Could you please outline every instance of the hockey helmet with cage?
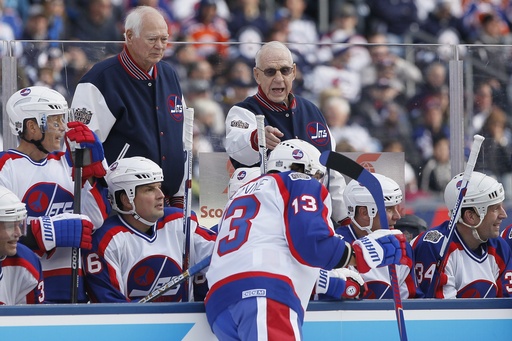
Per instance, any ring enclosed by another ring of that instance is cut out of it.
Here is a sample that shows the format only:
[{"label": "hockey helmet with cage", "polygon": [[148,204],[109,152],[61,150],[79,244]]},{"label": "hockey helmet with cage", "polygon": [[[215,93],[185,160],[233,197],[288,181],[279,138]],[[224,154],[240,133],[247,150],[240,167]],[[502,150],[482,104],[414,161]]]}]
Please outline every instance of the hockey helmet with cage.
[{"label": "hockey helmet with cage", "polygon": [[300,139],[290,139],[279,143],[276,147],[270,154],[267,164],[267,172],[275,171],[282,172],[289,171],[292,164],[300,164],[304,166],[304,173],[321,181],[326,173],[326,169],[320,162],[320,151],[312,145]]},{"label": "hockey helmet with cage", "polygon": [[250,181],[255,179],[261,175],[261,171],[259,167],[242,167],[235,170],[232,175],[229,181],[228,186],[228,198],[231,198],[236,192],[242,186]]},{"label": "hockey helmet with cage", "polygon": [[[109,194],[112,202],[112,208],[118,212],[127,214],[135,212],[135,207],[133,203],[135,196],[137,186],[145,185],[163,181],[163,170],[153,161],[143,157],[130,157],[115,161],[109,168],[105,177],[108,187]],[[118,202],[117,204],[115,193],[119,191],[124,191],[128,197],[129,201],[134,207],[132,211],[128,212],[122,211]]]},{"label": "hockey helmet with cage", "polygon": [[27,216],[27,212],[25,203],[22,203],[20,199],[12,192],[8,189],[0,185],[0,221],[9,222],[24,221]]},{"label": "hockey helmet with cage", "polygon": [[[476,208],[481,220],[486,216],[488,206],[500,203],[504,201],[505,197],[504,189],[501,183],[489,176],[479,172],[474,171],[471,176],[468,185],[467,190],[461,204],[461,208]],[[451,180],[446,187],[444,193],[444,199],[445,203],[448,208],[451,215],[456,202],[458,198],[459,191],[462,181],[463,173],[460,173]]]},{"label": "hockey helmet with cage", "polygon": [[23,133],[24,125],[24,120],[33,118],[36,119],[37,123],[41,128],[44,133],[47,129],[47,117],[53,115],[59,115],[63,114],[67,115],[68,111],[68,105],[66,99],[58,92],[52,89],[42,86],[33,86],[31,87],[23,88],[12,95],[7,102],[6,108],[9,118],[9,125],[12,133],[17,136]]},{"label": "hockey helmet with cage", "polygon": [[[347,185],[343,193],[345,204],[348,210],[348,215],[351,219],[353,223],[361,229],[370,232],[374,218],[377,214],[378,208],[369,190],[356,180],[351,180]],[[399,185],[393,179],[381,174],[373,173],[381,185],[384,198],[384,203],[386,207],[395,206],[401,203],[403,199],[402,191]],[[354,219],[357,205],[367,207],[368,215],[370,218],[370,225],[366,227],[360,227]]]}]

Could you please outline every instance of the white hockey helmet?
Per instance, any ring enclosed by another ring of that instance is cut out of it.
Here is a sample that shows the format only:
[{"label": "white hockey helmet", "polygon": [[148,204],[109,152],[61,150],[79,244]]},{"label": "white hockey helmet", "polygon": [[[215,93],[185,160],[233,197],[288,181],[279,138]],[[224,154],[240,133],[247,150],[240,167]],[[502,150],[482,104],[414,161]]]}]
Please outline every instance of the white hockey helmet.
[{"label": "white hockey helmet", "polygon": [[[477,211],[481,219],[486,215],[488,206],[500,203],[504,201],[505,197],[504,189],[501,183],[491,177],[479,172],[474,171],[470,178],[466,193],[461,204],[461,208],[475,208]],[[447,185],[444,192],[444,200],[446,205],[450,211],[451,216],[452,211],[458,198],[459,189],[462,182],[463,173],[460,173],[453,178]]]},{"label": "white hockey helmet", "polygon": [[23,132],[24,125],[23,124],[24,120],[32,118],[36,119],[37,123],[41,128],[44,133],[47,128],[47,116],[64,114],[68,114],[68,105],[66,99],[58,92],[52,89],[42,86],[33,86],[31,87],[23,88],[12,95],[7,102],[6,108],[9,118],[9,125],[13,134],[17,136]]},{"label": "white hockey helmet", "polygon": [[9,222],[24,221],[27,216],[27,212],[25,203],[22,203],[20,199],[12,192],[8,189],[0,185],[0,221]]},{"label": "white hockey helmet", "polygon": [[115,193],[122,190],[126,193],[131,204],[132,204],[135,197],[136,187],[141,185],[150,184],[163,181],[163,170],[153,161],[143,157],[130,157],[128,158],[124,158],[114,162],[109,168],[105,177],[108,187],[109,194],[111,197],[113,209],[121,213],[130,214],[135,212],[135,205],[132,211],[128,212],[122,211],[116,201]]},{"label": "white hockey helmet", "polygon": [[326,169],[319,161],[321,153],[316,147],[300,139],[290,139],[279,143],[271,153],[267,162],[267,171],[277,171],[282,172],[289,171],[292,164],[303,164],[305,173],[320,180],[323,178],[326,173]]},{"label": "white hockey helmet", "polygon": [[235,170],[232,175],[229,181],[228,186],[228,198],[231,198],[235,194],[237,190],[245,184],[254,179],[255,179],[261,175],[261,171],[259,167],[242,167]]},{"label": "white hockey helmet", "polygon": [[[348,215],[352,220],[353,223],[361,229],[370,232],[372,227],[373,219],[377,214],[378,208],[371,194],[368,189],[356,180],[351,180],[347,185],[343,193],[344,201],[348,211]],[[403,201],[403,195],[400,186],[392,179],[381,174],[373,173],[381,185],[384,198],[384,203],[386,207],[398,205]],[[370,225],[365,227],[360,227],[354,219],[357,205],[367,207],[370,220]]]}]

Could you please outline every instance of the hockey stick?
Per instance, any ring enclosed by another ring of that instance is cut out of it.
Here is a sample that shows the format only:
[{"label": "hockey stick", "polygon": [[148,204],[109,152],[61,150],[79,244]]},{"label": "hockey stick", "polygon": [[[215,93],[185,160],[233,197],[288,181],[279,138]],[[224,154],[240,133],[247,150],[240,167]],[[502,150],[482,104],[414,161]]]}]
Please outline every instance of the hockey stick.
[{"label": "hockey stick", "polygon": [[264,115],[256,115],[257,127],[257,131],[258,145],[260,157],[260,171],[262,175],[267,173],[267,152],[265,136]]},{"label": "hockey stick", "polygon": [[168,291],[185,282],[205,268],[210,264],[211,256],[208,256],[179,275],[174,277],[168,282],[163,285],[140,300],[138,303],[144,303],[153,301],[164,294]]},{"label": "hockey stick", "polygon": [[[75,164],[74,174],[73,213],[77,214],[81,214],[81,200],[82,178],[82,170],[84,158],[84,150],[79,148],[75,148],[74,154],[74,166]],[[71,303],[77,303],[78,299],[79,275],[79,268],[80,250],[77,246],[72,248],[71,265],[71,276],[72,280],[71,285]]]},{"label": "hockey stick", "polygon": [[[386,213],[382,188],[377,178],[355,161],[339,153],[328,151],[321,153],[320,162],[328,168],[333,169],[354,179],[366,187],[371,194],[377,206],[380,223],[382,228],[389,229]],[[397,322],[401,341],[407,341],[407,336],[399,284],[395,263],[388,267],[391,280],[391,284]]]},{"label": "hockey stick", "polygon": [[[184,148],[186,156],[186,165],[187,169],[185,186],[184,199],[183,226],[184,240],[183,251],[182,268],[185,273],[187,271],[190,263],[190,242],[191,207],[192,191],[191,192],[192,184],[192,154],[193,134],[194,108],[185,108],[184,113],[184,127],[183,131],[184,137]],[[184,281],[184,287],[183,302],[189,302],[190,287],[191,287],[187,276]]]},{"label": "hockey stick", "polygon": [[[75,144],[75,149],[69,152],[74,152],[74,182],[73,205],[73,213],[77,214],[81,214],[81,201],[82,179],[82,168],[84,165],[84,149],[79,148],[79,144]],[[71,303],[77,303],[78,299],[79,277],[79,272],[80,250],[77,246],[72,248],[71,263]],[[77,121],[86,124],[90,123],[92,115],[92,112],[84,108],[72,108],[67,111],[67,116],[66,118],[68,122]]]},{"label": "hockey stick", "polygon": [[461,208],[469,183],[472,174],[476,163],[481,146],[485,138],[478,134],[474,135],[472,147],[463,175],[461,182],[457,199],[453,208],[452,207],[451,216],[448,225],[448,234],[444,239],[440,249],[439,258],[436,264],[436,266],[426,297],[430,298],[434,297],[436,288],[439,284],[440,276],[446,265],[446,250],[452,239],[454,231],[461,214]]}]

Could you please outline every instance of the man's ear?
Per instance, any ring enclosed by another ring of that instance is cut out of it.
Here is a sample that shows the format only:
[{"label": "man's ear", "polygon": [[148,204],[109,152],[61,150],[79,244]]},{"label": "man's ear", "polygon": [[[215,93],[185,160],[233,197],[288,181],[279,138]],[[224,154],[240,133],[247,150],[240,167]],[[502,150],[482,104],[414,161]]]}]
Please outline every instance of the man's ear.
[{"label": "man's ear", "polygon": [[125,34],[126,42],[131,42],[131,41],[133,38],[134,34],[132,30],[131,29],[127,29],[129,30],[126,30]]},{"label": "man's ear", "polygon": [[120,199],[122,206],[122,208],[121,209],[126,211],[132,209],[133,207],[129,200],[129,199],[126,193],[123,191],[120,195]]}]

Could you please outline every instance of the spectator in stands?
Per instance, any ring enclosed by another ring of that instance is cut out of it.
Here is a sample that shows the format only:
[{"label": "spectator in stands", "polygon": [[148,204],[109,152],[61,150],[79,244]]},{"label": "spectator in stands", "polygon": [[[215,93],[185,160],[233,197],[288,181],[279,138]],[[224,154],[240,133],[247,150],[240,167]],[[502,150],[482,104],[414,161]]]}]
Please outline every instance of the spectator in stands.
[{"label": "spectator in stands", "polygon": [[448,94],[448,72],[446,64],[439,62],[430,63],[425,70],[424,81],[419,87],[413,97],[408,100],[407,109],[410,113],[411,120],[414,122],[421,116],[421,108],[426,100],[427,100],[433,96],[441,96],[444,94]]},{"label": "spectator in stands", "polygon": [[494,107],[489,114],[479,134],[485,137],[480,151],[475,169],[497,178],[505,186],[505,190],[512,190],[511,186],[512,168],[512,132],[507,121],[507,117],[504,111],[497,107]]},{"label": "spectator in stands", "polygon": [[307,15],[306,11],[307,5],[306,0],[284,0],[284,7],[280,8],[281,14],[279,14],[288,18],[288,34],[286,40],[290,44],[289,49],[301,55],[308,66],[313,65],[317,63],[317,47],[315,43],[319,41],[319,33],[315,22]]},{"label": "spectator in stands", "polygon": [[196,48],[194,44],[186,44],[178,44],[173,47],[166,50],[166,55],[169,54],[169,56],[165,57],[164,56],[164,60],[171,64],[175,69],[178,75],[180,80],[186,80],[188,71],[192,64],[196,62],[201,58],[198,56]]},{"label": "spectator in stands", "polygon": [[182,34],[185,40],[200,43],[196,46],[197,52],[201,57],[205,58],[213,54],[218,54],[225,58],[228,56],[228,44],[217,44],[229,42],[230,34],[228,29],[226,20],[221,17],[217,14],[217,0],[201,0],[194,16],[186,20],[182,24]]},{"label": "spectator in stands", "polygon": [[494,101],[494,93],[493,88],[488,81],[482,81],[476,85],[476,89],[473,98],[474,102],[473,107],[473,118],[471,123],[474,133],[479,132],[483,127],[483,125],[489,115],[495,106]]},{"label": "spectator in stands", "polygon": [[401,90],[403,90],[403,86],[397,82],[391,82],[386,79],[380,79],[373,84],[363,87],[361,93],[361,100],[353,105],[353,118],[355,122],[357,122],[371,131],[377,132],[385,121],[389,112],[387,106],[392,103],[398,104],[404,101],[400,99]]},{"label": "spectator in stands", "polygon": [[[502,31],[502,21],[497,14],[491,13],[486,13],[481,18],[481,27],[478,31],[475,43],[489,45],[491,46],[479,47],[475,57],[481,61],[482,66],[476,69],[478,75],[482,75],[488,77],[489,75],[500,78],[504,75],[510,75],[509,61],[512,56],[512,48],[508,45],[512,45],[512,34],[508,31]],[[505,77],[502,81],[507,82],[509,77]]]},{"label": "spectator in stands", "polygon": [[[0,40],[5,41],[12,41],[21,36],[22,30],[23,28],[21,20],[13,20],[19,24],[13,24],[11,19],[10,21],[6,16],[5,13],[1,13],[0,24]],[[14,56],[15,57],[19,58],[23,52],[23,48],[21,44],[15,44]],[[3,56],[7,54],[7,51],[4,44],[0,44],[0,55]]]},{"label": "spectator in stands", "polygon": [[344,45],[337,45],[333,50],[333,56],[329,63],[325,65],[322,64],[315,66],[311,73],[304,76],[307,89],[311,91],[314,96],[318,96],[323,90],[330,88],[339,88],[341,91],[341,96],[353,104],[360,98],[361,87],[360,74],[349,66],[351,58],[352,47]]},{"label": "spectator in stands", "polygon": [[351,123],[350,118],[351,107],[348,101],[342,97],[338,96],[333,96],[328,98],[327,98],[321,107],[321,110],[325,117],[333,138],[337,145],[344,140],[352,146],[354,147],[355,151],[364,152],[375,152],[380,151],[380,143],[374,138],[370,134],[367,129],[356,123]]},{"label": "spectator in stands", "polygon": [[425,102],[420,119],[420,123],[413,128],[413,138],[416,146],[420,152],[424,162],[426,162],[433,155],[434,145],[434,141],[443,137],[449,137],[449,127],[446,122],[446,118],[444,114],[441,102],[438,97],[432,97]]},{"label": "spectator in stands", "polygon": [[225,117],[221,105],[211,98],[202,98],[196,100],[194,103],[195,117],[194,122],[199,130],[200,129],[202,135],[208,139],[212,145],[214,152],[224,152],[225,150],[224,146],[225,132]]},{"label": "spectator in stands", "polygon": [[450,152],[449,147],[449,141],[447,137],[442,136],[433,142],[433,154],[422,167],[421,172],[420,189],[425,192],[429,192],[436,195],[441,195],[452,177],[451,172]]},{"label": "spectator in stands", "polygon": [[[329,31],[321,37],[320,42],[322,44],[336,43],[359,44],[350,46],[350,59],[348,63],[351,69],[359,71],[370,64],[371,60],[368,49],[360,44],[368,43],[365,37],[358,33],[357,28],[359,20],[358,14],[355,5],[348,2],[344,2],[339,7],[333,20]],[[324,46],[319,46],[319,62],[329,61],[335,52],[339,48],[334,45],[326,45]]]},{"label": "spectator in stands", "polygon": [[435,0],[435,7],[428,15],[426,19],[420,24],[419,28],[422,34],[427,34],[431,37],[428,39],[418,39],[414,41],[417,43],[423,43],[427,44],[438,43],[438,42],[446,32],[454,32],[458,40],[453,43],[458,44],[466,44],[473,43],[476,37],[476,30],[465,24],[461,18],[454,15],[452,11],[453,0]]},{"label": "spectator in stands", "polygon": [[[74,20],[69,20],[66,26],[66,39],[70,40],[89,41],[102,41],[117,42],[121,40],[122,36],[119,30],[117,18],[114,14],[112,0],[91,0],[84,11]],[[98,49],[98,45],[82,44],[80,45],[86,52],[87,57],[94,62],[103,59],[106,55],[118,53],[122,46],[114,43],[104,44],[105,49]]]},{"label": "spectator in stands", "polygon": [[[416,2],[409,0],[368,0],[367,2],[370,12],[368,16],[368,31],[371,33],[380,33],[385,35],[390,44],[404,43],[404,37],[409,34],[411,25],[418,22]],[[397,54],[403,55],[402,49],[397,49]]]},{"label": "spectator in stands", "polygon": [[5,24],[9,27],[9,31],[12,31],[12,40],[20,38],[23,30],[23,26],[24,22],[22,18],[18,9],[12,6],[15,4],[11,4],[6,7],[5,1],[0,1],[0,23]]},{"label": "spectator in stands", "polygon": [[377,65],[381,64],[389,59],[394,65],[394,69],[396,76],[406,88],[408,90],[406,93],[409,98],[414,93],[417,85],[423,81],[423,77],[421,71],[417,66],[401,57],[391,50],[390,47],[385,45],[390,43],[387,39],[386,35],[378,33],[368,36],[368,43],[372,44],[368,48],[372,61],[370,65],[362,70],[361,71],[361,81],[363,86],[375,83],[378,79],[377,72]]},{"label": "spectator in stands", "polygon": [[268,34],[270,25],[265,15],[260,9],[260,0],[239,0],[233,6],[230,18],[228,21],[228,27],[232,40],[242,44],[232,46],[232,55],[243,58],[248,61],[252,62],[259,47],[258,43],[263,42]]}]

